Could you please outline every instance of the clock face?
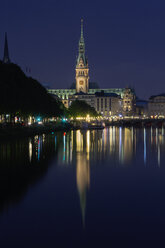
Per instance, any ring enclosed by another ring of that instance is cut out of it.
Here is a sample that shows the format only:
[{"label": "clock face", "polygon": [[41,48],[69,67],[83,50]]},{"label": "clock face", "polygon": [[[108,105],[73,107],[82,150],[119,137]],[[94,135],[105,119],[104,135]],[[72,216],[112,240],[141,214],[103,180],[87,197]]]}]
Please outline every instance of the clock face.
[{"label": "clock face", "polygon": [[81,81],[78,83],[82,86],[84,83],[85,82]]}]

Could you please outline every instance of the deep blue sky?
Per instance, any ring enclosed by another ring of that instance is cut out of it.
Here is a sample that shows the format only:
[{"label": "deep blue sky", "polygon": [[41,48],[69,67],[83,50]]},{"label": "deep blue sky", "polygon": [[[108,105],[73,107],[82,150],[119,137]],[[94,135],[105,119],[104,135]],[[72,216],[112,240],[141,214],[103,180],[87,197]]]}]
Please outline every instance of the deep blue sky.
[{"label": "deep blue sky", "polygon": [[84,17],[84,33],[87,53],[89,61],[90,75],[90,80],[98,82],[101,88],[133,86],[139,97],[146,98],[153,94],[165,92],[165,5],[164,1],[157,0],[103,0],[99,1],[59,0],[6,0],[1,1],[0,12],[0,57],[3,57],[4,35],[6,30],[8,34],[9,49],[11,60],[20,65],[24,71],[27,66],[31,68],[31,76],[37,79],[42,83],[55,88],[68,88],[75,78],[75,63],[78,50],[78,42],[80,35],[80,18]]}]

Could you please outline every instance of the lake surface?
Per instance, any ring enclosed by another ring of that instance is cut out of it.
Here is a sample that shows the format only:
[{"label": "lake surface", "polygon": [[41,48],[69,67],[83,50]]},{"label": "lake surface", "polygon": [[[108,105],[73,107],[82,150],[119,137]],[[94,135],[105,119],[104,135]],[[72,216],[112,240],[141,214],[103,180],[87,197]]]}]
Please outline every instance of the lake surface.
[{"label": "lake surface", "polygon": [[165,130],[156,128],[143,129],[110,127],[103,130],[60,132],[23,139],[1,142],[0,147],[0,247],[98,247],[152,247],[165,247]]}]

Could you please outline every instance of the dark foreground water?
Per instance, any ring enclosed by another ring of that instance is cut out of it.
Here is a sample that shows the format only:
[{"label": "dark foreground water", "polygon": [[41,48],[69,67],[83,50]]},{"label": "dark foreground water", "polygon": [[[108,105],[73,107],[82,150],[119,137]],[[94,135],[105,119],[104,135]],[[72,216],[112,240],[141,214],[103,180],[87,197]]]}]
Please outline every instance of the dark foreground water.
[{"label": "dark foreground water", "polygon": [[165,247],[165,129],[140,129],[111,127],[104,130],[92,131],[73,131],[65,133],[54,133],[21,140],[0,143],[0,247],[72,247],[156,247]]}]

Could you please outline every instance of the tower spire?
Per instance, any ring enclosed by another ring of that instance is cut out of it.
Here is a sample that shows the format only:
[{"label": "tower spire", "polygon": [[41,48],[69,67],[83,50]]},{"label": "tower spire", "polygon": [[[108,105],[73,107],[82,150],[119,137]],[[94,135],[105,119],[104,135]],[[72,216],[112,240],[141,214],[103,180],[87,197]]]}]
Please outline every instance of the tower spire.
[{"label": "tower spire", "polygon": [[85,55],[85,45],[83,33],[83,19],[81,19],[81,34],[79,42],[79,51],[77,59],[76,68],[76,91],[77,93],[81,92],[88,93],[89,85],[89,74],[88,61],[86,56]]},{"label": "tower spire", "polygon": [[81,41],[84,41],[83,32],[83,19],[81,19]]},{"label": "tower spire", "polygon": [[85,57],[85,45],[83,31],[83,19],[81,19],[81,34],[79,42],[79,54],[84,54]]},{"label": "tower spire", "polygon": [[9,54],[8,45],[7,34],[5,31],[5,39],[4,52],[3,63],[9,64],[10,62]]}]

